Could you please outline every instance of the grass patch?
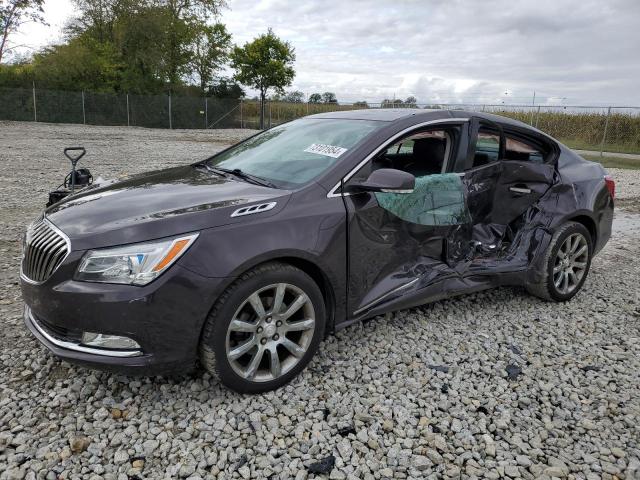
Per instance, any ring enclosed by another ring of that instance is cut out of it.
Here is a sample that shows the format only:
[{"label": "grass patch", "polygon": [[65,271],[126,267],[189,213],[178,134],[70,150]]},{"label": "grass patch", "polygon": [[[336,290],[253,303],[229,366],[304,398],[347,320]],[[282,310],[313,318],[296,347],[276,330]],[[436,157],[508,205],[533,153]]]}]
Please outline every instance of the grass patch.
[{"label": "grass patch", "polygon": [[[556,138],[562,143],[572,149],[577,150],[600,151],[601,145],[600,143],[596,144],[592,144],[571,139]],[[640,154],[640,147],[631,145],[606,143],[604,146],[604,151],[607,152],[619,153]]]},{"label": "grass patch", "polygon": [[600,157],[599,155],[582,155],[582,157],[588,160],[600,163],[607,168],[614,168],[629,169],[640,170],[640,160],[628,158],[609,156]]}]

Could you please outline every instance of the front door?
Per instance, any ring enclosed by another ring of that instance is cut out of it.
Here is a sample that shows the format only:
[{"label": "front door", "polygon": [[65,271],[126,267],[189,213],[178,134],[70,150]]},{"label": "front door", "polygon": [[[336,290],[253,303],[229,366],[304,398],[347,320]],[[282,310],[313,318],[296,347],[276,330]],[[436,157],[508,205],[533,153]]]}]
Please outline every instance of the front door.
[{"label": "front door", "polygon": [[470,221],[465,201],[462,178],[457,173],[449,173],[459,154],[464,154],[467,149],[460,147],[462,137],[467,134],[465,125],[448,125],[416,130],[390,145],[363,167],[350,181],[364,179],[376,168],[396,168],[413,174],[417,178],[413,193],[361,193],[344,195],[348,216],[348,278],[348,310],[351,316],[359,316],[385,302],[410,293],[436,280],[441,274],[449,272],[450,256],[459,254],[459,239],[468,234]]}]

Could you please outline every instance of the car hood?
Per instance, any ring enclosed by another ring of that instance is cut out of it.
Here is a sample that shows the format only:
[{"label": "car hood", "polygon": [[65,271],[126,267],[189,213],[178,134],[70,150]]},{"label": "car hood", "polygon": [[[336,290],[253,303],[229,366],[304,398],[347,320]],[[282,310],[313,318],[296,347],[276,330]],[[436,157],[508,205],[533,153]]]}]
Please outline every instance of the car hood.
[{"label": "car hood", "polygon": [[224,177],[200,168],[184,166],[127,177],[121,180],[90,187],[48,208],[45,213],[46,217],[70,238],[72,250],[77,250],[137,242],[250,220],[253,216],[241,217],[230,216],[241,205],[265,201],[277,201],[276,207],[269,211],[257,214],[261,217],[276,214],[285,204],[290,192],[261,186],[230,177]]}]

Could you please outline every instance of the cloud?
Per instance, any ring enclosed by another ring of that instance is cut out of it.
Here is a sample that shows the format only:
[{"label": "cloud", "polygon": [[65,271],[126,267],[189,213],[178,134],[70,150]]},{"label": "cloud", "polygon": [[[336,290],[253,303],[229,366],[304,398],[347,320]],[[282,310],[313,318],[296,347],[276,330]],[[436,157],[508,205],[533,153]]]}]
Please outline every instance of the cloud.
[{"label": "cloud", "polygon": [[[294,88],[307,93],[333,91],[343,101],[365,100],[377,103],[385,98],[416,96],[420,102],[530,103],[535,90],[537,103],[640,105],[640,27],[640,0],[547,0],[525,1],[501,0],[313,0],[228,0],[230,8],[224,10],[221,19],[232,33],[236,43],[243,44],[272,27],[277,35],[293,44],[297,56]],[[73,13],[71,0],[46,0],[45,13],[53,28],[32,26],[22,35],[40,45],[55,40],[65,19]]]},{"label": "cloud", "polygon": [[510,0],[486,0],[481,2],[428,0],[404,1],[343,1],[303,2],[291,0],[275,0],[256,2],[252,0],[232,0],[222,17],[240,44],[273,27],[275,33],[294,44],[297,54],[295,87],[308,94],[314,91],[335,91],[339,99],[379,101],[385,98],[415,96],[422,102],[488,102],[529,103],[535,90],[538,102],[561,98],[566,103],[602,103],[640,104],[640,91],[637,87],[640,76],[640,32],[636,24],[640,15],[640,3],[636,0],[539,0],[535,2],[514,2]]}]

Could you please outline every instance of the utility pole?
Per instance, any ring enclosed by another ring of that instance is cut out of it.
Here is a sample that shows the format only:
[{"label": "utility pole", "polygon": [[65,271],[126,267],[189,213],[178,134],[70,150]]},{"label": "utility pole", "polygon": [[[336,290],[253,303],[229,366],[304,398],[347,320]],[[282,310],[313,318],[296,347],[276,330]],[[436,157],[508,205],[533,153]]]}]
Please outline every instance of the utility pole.
[{"label": "utility pole", "polygon": [[533,93],[532,106],[530,123],[533,127],[534,110],[535,108],[535,103],[536,93],[534,89]]},{"label": "utility pole", "polygon": [[609,120],[611,113],[611,106],[609,106],[607,112],[605,123],[602,140],[601,142],[600,149],[600,157],[603,157],[604,146],[606,141],[607,132],[608,128]]}]

